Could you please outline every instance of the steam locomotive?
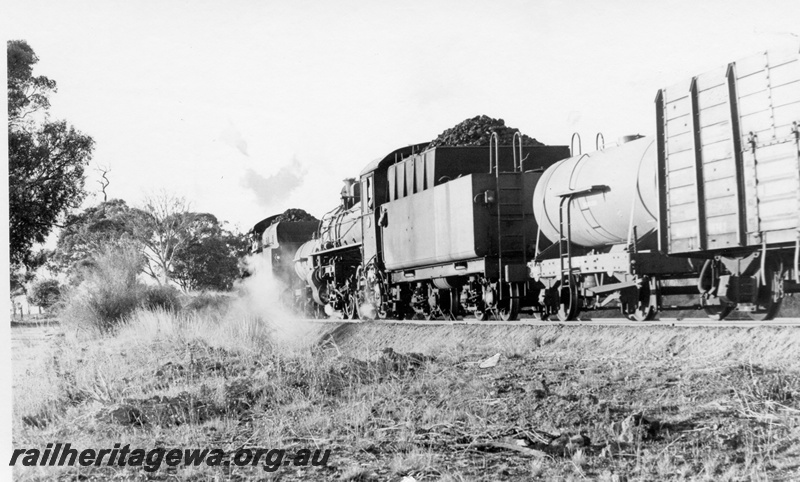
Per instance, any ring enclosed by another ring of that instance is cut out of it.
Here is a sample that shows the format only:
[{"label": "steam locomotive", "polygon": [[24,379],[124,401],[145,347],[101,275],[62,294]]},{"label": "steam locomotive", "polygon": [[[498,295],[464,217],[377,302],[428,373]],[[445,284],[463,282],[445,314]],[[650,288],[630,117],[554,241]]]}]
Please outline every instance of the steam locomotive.
[{"label": "steam locomotive", "polygon": [[580,153],[580,138],[574,135],[571,146],[523,146],[521,135],[515,136],[511,146],[500,146],[493,134],[488,147],[437,147],[426,150],[424,143],[401,148],[367,165],[358,178],[346,180],[339,206],[325,215],[315,230],[261,222],[252,230],[262,249],[283,260],[271,266],[287,288],[286,300],[307,316],[337,316],[345,318],[452,318],[463,316],[512,320],[523,311],[542,319],[576,320],[582,311],[614,307],[631,320],[650,320],[665,307],[662,298],[673,295],[693,295],[711,319],[723,319],[736,309],[759,321],[775,317],[786,294],[800,291],[800,58],[797,53],[764,52],[658,91],[656,98],[656,137],[629,136],[608,147],[598,134],[594,153]]}]

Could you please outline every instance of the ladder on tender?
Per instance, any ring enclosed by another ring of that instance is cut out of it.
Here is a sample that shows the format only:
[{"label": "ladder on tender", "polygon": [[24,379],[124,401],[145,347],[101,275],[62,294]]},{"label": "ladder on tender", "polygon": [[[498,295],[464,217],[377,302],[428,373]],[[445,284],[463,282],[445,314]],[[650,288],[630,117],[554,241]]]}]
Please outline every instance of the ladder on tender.
[{"label": "ladder on tender", "polygon": [[[509,260],[513,263],[525,264],[525,249],[527,241],[525,235],[525,211],[523,201],[523,178],[520,174],[522,169],[522,139],[519,132],[515,132],[512,145],[513,157],[513,172],[501,172],[499,168],[499,146],[497,134],[493,132],[490,138],[489,148],[490,174],[495,174],[496,199],[498,272],[500,285],[506,280],[505,267]],[[498,289],[499,300],[503,298],[503,289]]]}]

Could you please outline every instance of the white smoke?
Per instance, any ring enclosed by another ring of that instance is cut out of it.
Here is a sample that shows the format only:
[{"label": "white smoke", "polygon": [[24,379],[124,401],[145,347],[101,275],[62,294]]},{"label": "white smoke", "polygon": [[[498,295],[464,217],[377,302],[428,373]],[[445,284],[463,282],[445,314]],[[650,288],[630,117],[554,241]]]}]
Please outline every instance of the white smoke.
[{"label": "white smoke", "polygon": [[251,275],[239,282],[237,289],[240,295],[231,308],[228,316],[243,317],[254,317],[269,328],[275,341],[283,343],[288,342],[299,342],[305,339],[313,327],[294,312],[290,306],[294,296],[287,285],[273,275],[272,268],[265,254],[257,254],[245,257],[245,264]]},{"label": "white smoke", "polygon": [[265,177],[250,167],[245,170],[244,176],[241,180],[241,184],[255,194],[259,206],[264,207],[269,207],[277,200],[285,199],[297,188],[303,183],[307,171],[297,159],[293,159],[291,163],[280,168],[275,174]]}]

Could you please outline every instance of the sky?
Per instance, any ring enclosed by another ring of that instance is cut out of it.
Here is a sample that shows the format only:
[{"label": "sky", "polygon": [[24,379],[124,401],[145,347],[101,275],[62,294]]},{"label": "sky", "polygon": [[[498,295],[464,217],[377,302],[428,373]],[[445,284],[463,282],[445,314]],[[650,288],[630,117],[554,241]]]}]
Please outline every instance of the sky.
[{"label": "sky", "polygon": [[51,95],[51,118],[64,119],[96,140],[85,207],[101,202],[98,167],[109,169],[108,195],[140,206],[146,197],[166,192],[187,199],[195,211],[210,212],[243,232],[263,218],[290,208],[302,208],[319,217],[336,206],[343,179],[357,176],[366,164],[400,147],[429,140],[467,118],[482,114],[498,118],[547,144],[568,145],[573,132],[579,132],[586,152],[600,131],[608,141],[627,134],[654,134],[654,101],[657,90],[732,61],[770,48],[800,48],[800,1],[546,1],[274,1],[254,0],[3,1],[1,31],[7,39],[25,39],[41,59],[33,72],[58,81],[58,93]]}]

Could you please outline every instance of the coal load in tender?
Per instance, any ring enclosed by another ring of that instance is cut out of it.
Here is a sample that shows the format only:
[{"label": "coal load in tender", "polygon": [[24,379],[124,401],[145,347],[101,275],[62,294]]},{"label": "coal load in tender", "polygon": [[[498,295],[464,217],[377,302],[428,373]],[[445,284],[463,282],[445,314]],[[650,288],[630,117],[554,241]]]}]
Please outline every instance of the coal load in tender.
[{"label": "coal load in tender", "polygon": [[[494,119],[484,115],[480,115],[473,118],[467,119],[442,133],[428,145],[427,149],[440,146],[487,146],[492,132],[497,132],[499,145],[512,145],[513,137],[517,129],[506,126],[504,119]],[[521,143],[525,146],[542,146],[545,145],[535,139],[523,134]]]},{"label": "coal load in tender", "polygon": [[283,213],[275,217],[272,221],[270,225],[280,222],[290,222],[309,221],[320,222],[317,218],[302,209],[296,208],[290,208]]}]

